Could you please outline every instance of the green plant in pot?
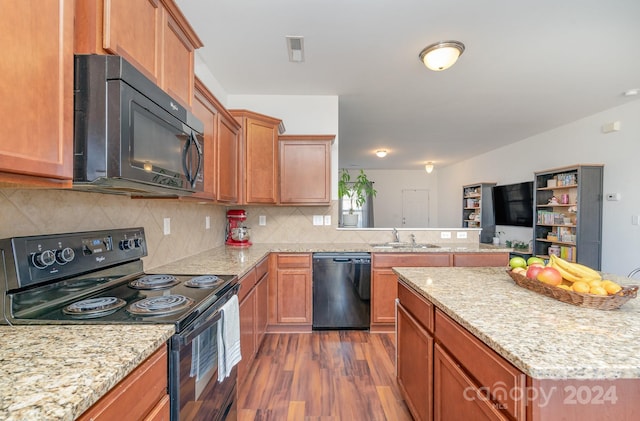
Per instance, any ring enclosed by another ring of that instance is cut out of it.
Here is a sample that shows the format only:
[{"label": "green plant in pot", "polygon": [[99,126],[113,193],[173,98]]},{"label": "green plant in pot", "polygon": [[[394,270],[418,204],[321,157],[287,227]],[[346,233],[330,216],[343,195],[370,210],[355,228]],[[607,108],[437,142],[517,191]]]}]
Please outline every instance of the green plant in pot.
[{"label": "green plant in pot", "polygon": [[343,197],[348,197],[350,205],[348,212],[342,214],[343,226],[354,227],[358,225],[358,214],[354,214],[355,207],[360,208],[366,201],[367,196],[375,197],[377,191],[373,188],[373,184],[368,178],[362,168],[356,178],[352,181],[351,175],[346,169],[342,169],[338,181],[338,195],[341,201]]}]

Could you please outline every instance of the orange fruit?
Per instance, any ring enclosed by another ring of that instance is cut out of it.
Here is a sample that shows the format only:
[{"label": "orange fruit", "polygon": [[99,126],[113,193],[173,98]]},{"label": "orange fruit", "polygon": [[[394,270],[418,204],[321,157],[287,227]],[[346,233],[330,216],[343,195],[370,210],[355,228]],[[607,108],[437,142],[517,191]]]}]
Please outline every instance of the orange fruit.
[{"label": "orange fruit", "polygon": [[601,286],[591,286],[590,289],[589,293],[591,294],[598,295],[608,295],[606,289]]},{"label": "orange fruit", "polygon": [[571,287],[573,291],[581,293],[589,293],[590,289],[590,285],[585,282],[581,281],[577,281],[573,283],[572,287]]}]

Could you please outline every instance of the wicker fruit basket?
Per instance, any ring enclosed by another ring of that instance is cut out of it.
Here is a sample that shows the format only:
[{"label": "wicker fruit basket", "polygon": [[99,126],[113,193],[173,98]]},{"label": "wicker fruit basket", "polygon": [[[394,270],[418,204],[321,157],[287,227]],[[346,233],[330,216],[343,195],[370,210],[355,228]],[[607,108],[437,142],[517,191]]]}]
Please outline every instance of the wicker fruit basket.
[{"label": "wicker fruit basket", "polygon": [[628,301],[637,296],[638,286],[623,287],[623,289],[616,294],[605,296],[574,292],[546,284],[539,281],[530,279],[521,274],[512,272],[510,269],[506,271],[514,281],[519,286],[566,303],[582,307],[604,310],[611,310],[619,308]]}]

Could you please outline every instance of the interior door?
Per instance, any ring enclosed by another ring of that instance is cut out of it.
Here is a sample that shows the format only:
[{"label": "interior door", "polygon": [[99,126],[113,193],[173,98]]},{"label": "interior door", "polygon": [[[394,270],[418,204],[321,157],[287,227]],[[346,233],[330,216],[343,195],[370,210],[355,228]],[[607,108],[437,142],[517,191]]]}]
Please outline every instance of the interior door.
[{"label": "interior door", "polygon": [[415,189],[402,189],[402,227],[407,228],[422,228],[429,227],[429,190]]}]

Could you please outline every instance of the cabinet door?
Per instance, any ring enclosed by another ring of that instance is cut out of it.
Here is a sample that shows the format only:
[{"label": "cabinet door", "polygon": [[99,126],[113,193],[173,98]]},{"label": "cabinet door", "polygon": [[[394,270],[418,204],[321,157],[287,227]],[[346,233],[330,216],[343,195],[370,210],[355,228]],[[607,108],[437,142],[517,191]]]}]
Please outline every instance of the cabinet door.
[{"label": "cabinet door", "polygon": [[239,199],[239,167],[240,151],[239,147],[240,139],[240,126],[234,119],[223,114],[219,114],[218,123],[218,134],[216,148],[217,170],[217,200],[222,202],[237,203]]},{"label": "cabinet door", "polygon": [[395,324],[395,300],[397,296],[397,284],[398,276],[390,269],[373,269],[372,274],[371,299],[371,313],[372,317],[371,324],[373,328],[377,324]]},{"label": "cabinet door", "polygon": [[[159,0],[136,1],[124,0],[104,0],[103,47],[106,52],[122,56],[133,64],[148,77],[157,84],[159,84],[159,51],[157,47],[160,43],[161,37],[161,28],[162,10],[159,6]],[[82,5],[84,9],[90,5]],[[83,20],[80,25],[87,24]],[[97,25],[99,30],[101,25]]]},{"label": "cabinet door", "polygon": [[240,342],[242,358],[238,365],[238,383],[240,386],[245,379],[255,355],[255,326],[256,298],[255,289],[252,289],[244,298],[239,307],[240,315]]},{"label": "cabinet door", "polygon": [[280,204],[301,204],[306,205],[329,204],[331,199],[330,173],[331,169],[331,139],[335,136],[307,136],[305,140],[295,140],[296,136],[280,136],[279,148],[280,162]]},{"label": "cabinet door", "polygon": [[245,155],[245,177],[246,181],[245,188],[245,195],[246,203],[276,203],[277,199],[277,127],[270,123],[247,117],[245,131],[246,134],[245,145],[246,150]]},{"label": "cabinet door", "polygon": [[397,332],[397,378],[407,404],[414,419],[418,421],[431,420],[433,408],[433,338],[420,324],[402,305],[398,305]]},{"label": "cabinet door", "polygon": [[509,260],[509,253],[458,253],[453,255],[453,266],[460,267],[507,267]]},{"label": "cabinet door", "polygon": [[462,369],[437,343],[434,352],[434,419],[450,421],[467,420],[508,420],[478,389]]},{"label": "cabinet door", "polygon": [[164,11],[162,23],[163,24],[162,37],[162,49],[160,54],[161,62],[161,77],[160,86],[170,95],[183,103],[188,109],[192,103],[194,84],[194,48],[184,32],[167,10]]},{"label": "cabinet door", "polygon": [[285,324],[311,324],[312,320],[312,298],[311,269],[279,269],[277,272],[277,322]]},{"label": "cabinet door", "polygon": [[0,185],[14,186],[27,185],[47,185],[55,187],[70,187],[72,178],[73,148],[73,40],[74,0],[29,1],[21,0],[7,0],[2,2],[0,19],[3,29],[0,34],[0,43],[3,48],[3,58],[0,62],[0,91],[2,95],[0,106],[3,128],[0,144]]},{"label": "cabinet door", "polygon": [[215,156],[216,150],[215,145],[217,113],[215,106],[211,103],[210,99],[211,95],[201,82],[197,80],[192,110],[194,114],[204,124],[204,160],[203,164],[204,192],[192,195],[200,199],[206,199],[215,200],[216,196],[216,175],[217,171]]},{"label": "cabinet door", "polygon": [[265,335],[268,322],[268,274],[265,274],[258,283],[256,287],[256,351],[258,350]]}]

